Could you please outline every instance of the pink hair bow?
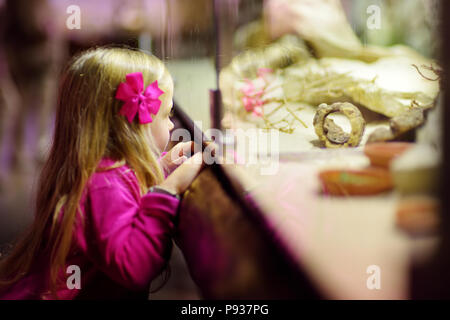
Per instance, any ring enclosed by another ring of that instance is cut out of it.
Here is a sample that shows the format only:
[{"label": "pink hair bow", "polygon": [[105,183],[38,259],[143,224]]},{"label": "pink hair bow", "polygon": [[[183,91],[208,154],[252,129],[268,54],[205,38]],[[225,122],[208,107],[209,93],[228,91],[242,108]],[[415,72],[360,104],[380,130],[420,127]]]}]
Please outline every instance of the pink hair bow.
[{"label": "pink hair bow", "polygon": [[120,83],[115,96],[118,99],[125,102],[120,111],[119,114],[126,116],[131,124],[137,112],[139,115],[139,123],[143,124],[152,122],[151,114],[156,115],[161,105],[159,98],[164,92],[158,86],[158,82],[155,81],[144,90],[144,84],[142,72],[138,72],[134,73],[130,73],[126,75],[126,82]]}]

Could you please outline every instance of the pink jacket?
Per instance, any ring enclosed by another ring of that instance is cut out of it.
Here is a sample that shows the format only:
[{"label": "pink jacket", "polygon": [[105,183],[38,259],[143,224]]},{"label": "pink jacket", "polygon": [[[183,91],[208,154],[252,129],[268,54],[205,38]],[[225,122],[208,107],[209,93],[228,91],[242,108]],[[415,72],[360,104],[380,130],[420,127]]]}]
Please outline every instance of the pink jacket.
[{"label": "pink jacket", "polygon": [[[89,298],[121,298],[147,298],[151,281],[160,274],[169,259],[172,246],[172,236],[179,200],[169,195],[152,193],[140,196],[138,182],[134,173],[126,164],[120,167],[93,174],[84,191],[80,203],[84,218],[84,229],[79,218],[75,224],[72,248],[68,256],[67,265],[78,265],[81,272],[81,289],[69,289],[65,284],[57,291],[60,299]],[[53,299],[48,290],[48,267],[38,259],[31,273],[15,284],[5,292],[0,293],[0,299]],[[103,158],[99,167],[109,167],[114,163],[111,159]],[[67,278],[73,273],[66,273]]]}]

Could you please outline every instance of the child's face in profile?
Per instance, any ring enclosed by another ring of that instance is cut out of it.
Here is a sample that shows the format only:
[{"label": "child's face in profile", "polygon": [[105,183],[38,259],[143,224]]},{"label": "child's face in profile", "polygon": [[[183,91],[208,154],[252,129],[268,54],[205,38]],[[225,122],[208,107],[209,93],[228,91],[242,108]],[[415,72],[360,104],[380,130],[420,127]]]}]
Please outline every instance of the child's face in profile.
[{"label": "child's face in profile", "polygon": [[169,141],[170,136],[170,132],[174,127],[174,125],[170,119],[171,110],[173,105],[173,82],[170,88],[164,92],[160,97],[161,101],[162,101],[161,106],[156,116],[153,116],[153,120],[150,126],[151,133],[154,141],[158,149],[162,152],[164,151]]}]

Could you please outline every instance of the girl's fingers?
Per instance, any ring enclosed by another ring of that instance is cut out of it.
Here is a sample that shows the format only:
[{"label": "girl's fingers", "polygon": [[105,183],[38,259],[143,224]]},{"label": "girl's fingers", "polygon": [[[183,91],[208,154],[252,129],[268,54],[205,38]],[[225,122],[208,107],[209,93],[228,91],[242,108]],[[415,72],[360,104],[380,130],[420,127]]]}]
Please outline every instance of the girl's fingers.
[{"label": "girl's fingers", "polygon": [[180,165],[175,169],[161,185],[172,189],[169,190],[176,190],[177,193],[181,193],[185,191],[199,173],[202,167],[203,163],[203,152],[196,152],[192,157],[188,158]]},{"label": "girl's fingers", "polygon": [[180,165],[185,162],[188,158],[187,157],[183,155],[183,156],[180,157],[172,162],[175,165]]},{"label": "girl's fingers", "polygon": [[177,159],[179,157],[186,156],[190,156],[193,152],[194,146],[193,141],[189,141],[187,142],[180,142],[173,147],[170,152],[171,154],[171,159],[175,159],[173,161]]},{"label": "girl's fingers", "polygon": [[194,150],[194,142],[192,141],[188,141],[190,142],[186,142],[182,143],[180,156],[189,155],[189,156],[193,154]]},{"label": "girl's fingers", "polygon": [[203,156],[202,152],[198,152],[196,153],[185,162],[191,164],[196,164],[201,165],[203,161]]}]

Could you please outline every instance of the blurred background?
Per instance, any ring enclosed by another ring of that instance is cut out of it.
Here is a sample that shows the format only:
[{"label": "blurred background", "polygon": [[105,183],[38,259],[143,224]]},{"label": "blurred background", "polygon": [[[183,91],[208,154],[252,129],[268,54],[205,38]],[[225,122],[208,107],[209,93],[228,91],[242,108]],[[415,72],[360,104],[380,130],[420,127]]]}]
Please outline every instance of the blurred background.
[{"label": "blurred background", "polygon": [[[37,177],[51,144],[59,72],[71,56],[80,51],[94,46],[108,44],[124,44],[150,51],[166,63],[175,81],[175,99],[179,105],[194,121],[202,121],[204,131],[211,126],[209,90],[217,88],[217,73],[250,43],[264,42],[257,24],[279,8],[276,0],[126,0],[0,0],[0,245],[7,246],[31,222]],[[439,37],[430,37],[437,29],[438,1],[428,0],[343,0],[342,4],[350,24],[362,43],[386,46],[405,43],[427,57],[438,58]],[[171,278],[164,288],[150,297],[156,299],[198,299],[199,295],[189,276],[180,252],[174,247]],[[383,26],[378,31],[366,28],[367,7],[374,4],[383,9]],[[288,27],[279,26],[279,33],[289,32]]]}]

